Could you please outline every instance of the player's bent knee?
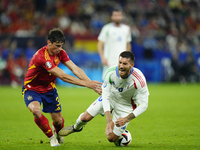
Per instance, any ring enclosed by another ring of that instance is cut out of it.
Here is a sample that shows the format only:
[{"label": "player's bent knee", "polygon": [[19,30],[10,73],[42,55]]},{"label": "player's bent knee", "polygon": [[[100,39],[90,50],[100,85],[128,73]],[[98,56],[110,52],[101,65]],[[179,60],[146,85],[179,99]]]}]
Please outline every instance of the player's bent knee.
[{"label": "player's bent knee", "polygon": [[114,142],[115,141],[112,137],[108,136],[107,135],[107,140],[110,142]]},{"label": "player's bent knee", "polygon": [[113,133],[112,133],[108,135],[107,138],[109,142],[115,142],[119,137]]},{"label": "player's bent knee", "polygon": [[93,117],[94,116],[91,116],[88,112],[84,112],[86,113],[83,113],[81,117],[81,121],[86,122],[90,121]]}]

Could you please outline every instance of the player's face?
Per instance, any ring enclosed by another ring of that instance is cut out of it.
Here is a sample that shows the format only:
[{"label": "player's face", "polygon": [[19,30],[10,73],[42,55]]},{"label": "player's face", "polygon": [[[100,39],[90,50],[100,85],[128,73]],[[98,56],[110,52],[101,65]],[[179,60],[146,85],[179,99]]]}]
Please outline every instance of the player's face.
[{"label": "player's face", "polygon": [[120,24],[123,18],[123,15],[121,11],[113,11],[111,18],[112,21],[117,24]]},{"label": "player's face", "polygon": [[134,63],[131,63],[130,58],[125,58],[120,56],[119,58],[118,67],[118,72],[121,78],[123,78],[123,79],[128,77],[131,71],[131,69],[134,65]]},{"label": "player's face", "polygon": [[61,42],[57,42],[51,43],[48,39],[48,50],[50,54],[50,55],[54,55],[59,53],[62,49],[63,43]]}]

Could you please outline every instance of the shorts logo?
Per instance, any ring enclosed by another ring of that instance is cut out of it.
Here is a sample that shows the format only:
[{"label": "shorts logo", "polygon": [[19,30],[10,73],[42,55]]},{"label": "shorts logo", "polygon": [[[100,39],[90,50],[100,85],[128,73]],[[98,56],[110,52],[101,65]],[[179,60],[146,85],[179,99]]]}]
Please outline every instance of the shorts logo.
[{"label": "shorts logo", "polygon": [[29,101],[33,100],[32,96],[29,95],[27,98]]},{"label": "shorts logo", "polygon": [[103,87],[104,88],[107,86],[107,82],[105,81],[104,80]]},{"label": "shorts logo", "polygon": [[52,66],[51,62],[47,61],[45,64],[47,68],[51,68]]},{"label": "shorts logo", "polygon": [[101,95],[98,99],[98,101],[102,101],[102,97]]},{"label": "shorts logo", "polygon": [[122,130],[125,130],[126,128],[126,126],[121,127]]}]

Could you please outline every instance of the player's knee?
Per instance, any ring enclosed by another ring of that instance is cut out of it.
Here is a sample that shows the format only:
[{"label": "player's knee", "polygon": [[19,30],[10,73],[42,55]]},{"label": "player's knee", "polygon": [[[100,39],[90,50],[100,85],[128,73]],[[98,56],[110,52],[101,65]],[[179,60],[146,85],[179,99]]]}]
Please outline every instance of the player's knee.
[{"label": "player's knee", "polygon": [[35,108],[31,110],[31,111],[35,118],[40,118],[42,114],[40,108]]},{"label": "player's knee", "polygon": [[107,135],[107,140],[110,142],[115,142],[119,137],[113,133],[109,133],[111,134]]},{"label": "player's knee", "polygon": [[83,114],[81,117],[81,121],[86,122],[90,121],[89,120],[87,116]]},{"label": "player's knee", "polygon": [[109,136],[107,136],[107,140],[110,142],[114,142],[115,141],[113,137]]},{"label": "player's knee", "polygon": [[54,124],[57,125],[61,125],[62,123],[62,118],[57,118],[53,120]]},{"label": "player's knee", "polygon": [[86,122],[90,121],[90,120],[94,117],[90,115],[90,114],[86,112],[82,114],[81,117],[81,121]]}]

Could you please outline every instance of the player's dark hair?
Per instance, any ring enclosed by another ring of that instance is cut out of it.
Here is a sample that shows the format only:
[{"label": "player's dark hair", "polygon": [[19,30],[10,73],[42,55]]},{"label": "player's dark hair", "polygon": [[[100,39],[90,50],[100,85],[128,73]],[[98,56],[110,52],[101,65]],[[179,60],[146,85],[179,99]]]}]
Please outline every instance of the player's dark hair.
[{"label": "player's dark hair", "polygon": [[113,8],[110,12],[111,17],[114,11],[121,12],[122,12],[123,15],[123,10],[119,8]]},{"label": "player's dark hair", "polygon": [[49,39],[51,43],[58,42],[60,42],[64,44],[65,42],[65,37],[62,31],[60,30],[62,29],[57,28],[53,28],[53,29],[49,31],[48,37],[48,41]]},{"label": "player's dark hair", "polygon": [[135,61],[135,57],[134,54],[130,51],[123,51],[120,55],[121,57],[126,58],[130,58],[130,61],[133,62]]}]

